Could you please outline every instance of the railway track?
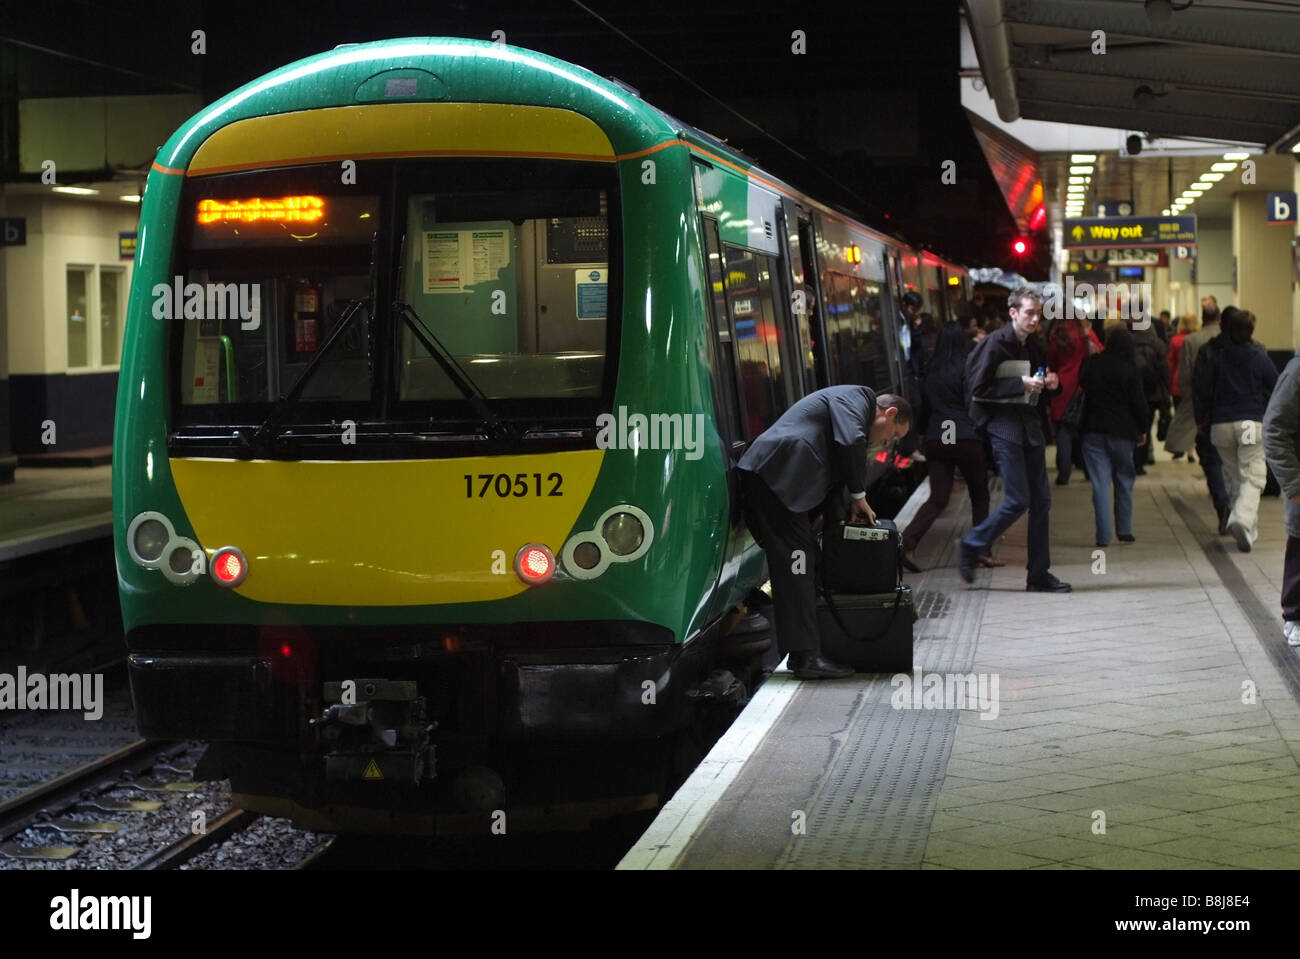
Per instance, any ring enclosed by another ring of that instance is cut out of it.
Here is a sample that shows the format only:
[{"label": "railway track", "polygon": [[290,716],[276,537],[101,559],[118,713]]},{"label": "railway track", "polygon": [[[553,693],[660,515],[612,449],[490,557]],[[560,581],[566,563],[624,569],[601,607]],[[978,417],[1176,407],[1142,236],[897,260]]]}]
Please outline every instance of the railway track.
[{"label": "railway track", "polygon": [[114,820],[88,820],[68,814],[88,810],[118,814],[153,811],[163,805],[156,801],[118,799],[105,794],[125,788],[143,789],[150,784],[140,785],[135,777],[164,760],[179,756],[191,748],[186,744],[137,740],[38,784],[0,803],[0,856],[9,859],[67,859],[78,851],[73,846],[48,844],[26,846],[14,839],[20,834],[34,829],[44,833],[55,832],[65,835],[83,833],[104,835],[117,832],[124,824]]}]

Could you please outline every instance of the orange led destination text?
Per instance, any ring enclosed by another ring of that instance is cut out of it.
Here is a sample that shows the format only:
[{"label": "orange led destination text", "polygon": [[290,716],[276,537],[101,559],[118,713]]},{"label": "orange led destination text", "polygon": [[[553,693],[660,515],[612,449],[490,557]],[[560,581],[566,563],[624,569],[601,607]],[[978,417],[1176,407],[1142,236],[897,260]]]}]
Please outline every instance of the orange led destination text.
[{"label": "orange led destination text", "polygon": [[200,201],[197,208],[197,222],[202,225],[217,223],[252,223],[264,221],[291,223],[311,223],[319,221],[324,215],[325,207],[323,198],[316,196],[288,196],[276,199],[257,198],[224,200],[206,199]]}]

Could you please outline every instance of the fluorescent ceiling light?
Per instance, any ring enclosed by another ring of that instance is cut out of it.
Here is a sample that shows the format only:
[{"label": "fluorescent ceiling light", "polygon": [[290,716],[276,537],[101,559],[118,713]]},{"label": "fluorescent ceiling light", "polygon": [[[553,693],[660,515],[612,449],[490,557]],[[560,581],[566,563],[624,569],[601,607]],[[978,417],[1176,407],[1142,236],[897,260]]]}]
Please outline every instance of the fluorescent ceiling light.
[{"label": "fluorescent ceiling light", "polygon": [[1244,152],[1237,152],[1235,153],[1226,153],[1222,156],[1225,160],[1238,161],[1244,160],[1249,158],[1251,154]]},{"label": "fluorescent ceiling light", "polygon": [[1070,163],[1093,163],[1097,157],[1093,154],[1072,154],[1070,158]]},{"label": "fluorescent ceiling light", "polygon": [[1221,172],[1230,172],[1236,169],[1237,163],[1220,162],[1212,164],[1211,169],[1212,171]]},{"label": "fluorescent ceiling light", "polygon": [[1217,182],[1223,179],[1225,174],[1220,172],[1208,172],[1201,175],[1200,179],[1203,181]]},{"label": "fluorescent ceiling light", "polygon": [[1161,215],[1163,216],[1167,216],[1171,215],[1171,211],[1170,209],[1166,209],[1162,211]]},{"label": "fluorescent ceiling light", "polygon": [[82,196],[97,195],[100,191],[95,189],[75,187],[59,186],[54,186],[53,192]]},{"label": "fluorescent ceiling light", "polygon": [[137,203],[141,202],[141,198],[140,195],[133,194],[131,195],[123,195],[119,197],[123,201]]},{"label": "fluorescent ceiling light", "polygon": [[1072,176],[1068,178],[1068,184],[1086,184],[1090,182],[1090,177],[1080,176]]},{"label": "fluorescent ceiling light", "polygon": [[1089,175],[1093,173],[1094,167],[1090,165],[1078,166],[1072,166],[1069,167],[1069,175]]},{"label": "fluorescent ceiling light", "polygon": [[1189,187],[1187,193],[1191,194],[1198,197],[1205,192],[1206,192],[1207,188],[1198,184],[1194,184]]}]

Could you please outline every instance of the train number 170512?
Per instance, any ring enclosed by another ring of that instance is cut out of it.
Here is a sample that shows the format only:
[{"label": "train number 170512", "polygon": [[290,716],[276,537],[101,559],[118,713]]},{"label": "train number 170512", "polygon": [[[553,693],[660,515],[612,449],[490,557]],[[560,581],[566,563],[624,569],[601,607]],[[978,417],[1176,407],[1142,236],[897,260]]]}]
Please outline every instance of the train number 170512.
[{"label": "train number 170512", "polygon": [[542,473],[490,474],[464,474],[467,498],[474,498],[476,481],[478,485],[477,497],[483,498],[492,493],[497,497],[556,496],[562,496],[562,475],[553,471],[544,477]]}]

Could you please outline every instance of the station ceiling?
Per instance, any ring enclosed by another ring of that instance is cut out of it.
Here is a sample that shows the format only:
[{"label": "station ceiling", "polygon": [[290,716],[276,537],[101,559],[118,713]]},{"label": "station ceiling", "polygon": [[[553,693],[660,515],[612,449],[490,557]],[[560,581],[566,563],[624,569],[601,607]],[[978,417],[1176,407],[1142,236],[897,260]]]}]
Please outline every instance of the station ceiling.
[{"label": "station ceiling", "polygon": [[1175,136],[1255,142],[1270,148],[1289,148],[1300,135],[1300,2],[1291,0],[965,0],[983,75],[1003,121],[1025,118],[1126,129],[1154,136]]}]

